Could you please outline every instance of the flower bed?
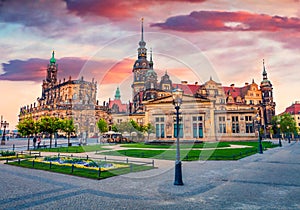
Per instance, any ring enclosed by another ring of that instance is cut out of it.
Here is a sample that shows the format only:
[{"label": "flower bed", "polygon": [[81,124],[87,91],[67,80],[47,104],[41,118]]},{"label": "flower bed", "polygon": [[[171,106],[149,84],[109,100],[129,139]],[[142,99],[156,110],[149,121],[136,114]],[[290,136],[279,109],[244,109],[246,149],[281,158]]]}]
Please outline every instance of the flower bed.
[{"label": "flower bed", "polygon": [[100,167],[102,172],[103,171],[120,168],[124,168],[128,167],[128,164],[112,163],[104,161],[96,161],[89,159],[74,157],[69,157],[51,156],[53,157],[49,157],[39,158],[35,159],[35,162],[40,162],[52,164],[64,166],[71,166],[73,165],[78,168],[86,168],[98,170],[99,170]]}]

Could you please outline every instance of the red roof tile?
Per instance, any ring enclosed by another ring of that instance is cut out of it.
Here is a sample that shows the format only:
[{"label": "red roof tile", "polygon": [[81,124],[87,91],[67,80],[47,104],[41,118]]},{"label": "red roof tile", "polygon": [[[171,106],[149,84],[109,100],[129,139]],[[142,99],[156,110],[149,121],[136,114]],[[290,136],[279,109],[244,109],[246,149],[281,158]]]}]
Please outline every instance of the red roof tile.
[{"label": "red roof tile", "polygon": [[173,88],[177,88],[177,87],[183,90],[185,95],[186,94],[192,95],[196,94],[200,87],[200,85],[196,84],[173,84],[173,86],[172,84]]},{"label": "red roof tile", "polygon": [[300,114],[300,102],[295,102],[297,103],[290,105],[292,106],[287,107],[284,113],[296,114]]}]

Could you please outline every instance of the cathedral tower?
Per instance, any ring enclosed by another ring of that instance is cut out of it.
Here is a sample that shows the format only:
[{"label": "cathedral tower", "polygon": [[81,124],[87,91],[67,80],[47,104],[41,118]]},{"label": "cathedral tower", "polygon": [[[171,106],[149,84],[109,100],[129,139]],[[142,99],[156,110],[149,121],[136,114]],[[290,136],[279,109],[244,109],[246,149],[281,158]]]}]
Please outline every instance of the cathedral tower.
[{"label": "cathedral tower", "polygon": [[138,92],[142,91],[146,88],[145,87],[146,74],[150,68],[149,62],[147,59],[147,55],[146,42],[144,41],[143,26],[143,18],[141,21],[141,39],[139,43],[138,54],[138,58],[135,62],[133,66],[133,71],[132,69],[133,74],[132,95],[133,93],[132,97],[134,98]]},{"label": "cathedral tower", "polygon": [[54,50],[52,53],[52,56],[50,60],[50,64],[48,64],[47,72],[46,81],[52,85],[50,86],[54,86],[57,82],[57,73],[58,67],[56,63],[56,59],[54,57]]},{"label": "cathedral tower", "polygon": [[260,85],[260,87],[262,95],[263,121],[264,121],[263,124],[267,129],[271,124],[271,120],[274,115],[275,117],[275,107],[276,105],[274,101],[273,100],[273,88],[271,83],[268,79],[264,61],[263,59],[263,71],[262,76],[263,74],[263,80]]}]

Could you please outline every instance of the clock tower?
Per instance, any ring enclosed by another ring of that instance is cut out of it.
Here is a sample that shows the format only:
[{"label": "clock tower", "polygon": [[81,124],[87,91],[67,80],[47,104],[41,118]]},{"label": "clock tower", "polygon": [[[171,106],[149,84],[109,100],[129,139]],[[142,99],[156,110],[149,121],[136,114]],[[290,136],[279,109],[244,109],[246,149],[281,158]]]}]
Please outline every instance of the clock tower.
[{"label": "clock tower", "polygon": [[262,102],[263,120],[263,124],[268,131],[271,125],[271,121],[273,116],[275,116],[275,107],[276,105],[274,101],[273,100],[273,88],[271,83],[269,79],[268,81],[267,73],[265,68],[264,59],[263,62],[263,80],[260,85],[261,92],[262,94]]},{"label": "clock tower", "polygon": [[137,49],[138,53],[138,58],[135,62],[133,66],[133,71],[132,69],[133,75],[132,91],[133,103],[136,95],[141,91],[145,90],[146,73],[147,73],[150,68],[149,62],[147,59],[147,55],[146,42],[144,41],[143,26],[143,19],[142,17],[141,24],[141,39],[139,43],[139,48]]}]

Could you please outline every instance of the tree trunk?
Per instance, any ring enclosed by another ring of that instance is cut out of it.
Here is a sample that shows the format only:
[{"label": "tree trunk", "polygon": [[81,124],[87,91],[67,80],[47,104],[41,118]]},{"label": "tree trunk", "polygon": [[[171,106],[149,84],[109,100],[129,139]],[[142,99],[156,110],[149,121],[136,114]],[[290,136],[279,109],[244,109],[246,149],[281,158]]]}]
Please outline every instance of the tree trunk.
[{"label": "tree trunk", "polygon": [[68,147],[71,146],[70,143],[70,133],[68,133],[67,137],[68,135]]},{"label": "tree trunk", "polygon": [[30,136],[28,136],[28,142],[27,149],[29,152],[30,142]]},{"label": "tree trunk", "polygon": [[52,134],[50,134],[50,148],[52,148]]}]

